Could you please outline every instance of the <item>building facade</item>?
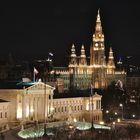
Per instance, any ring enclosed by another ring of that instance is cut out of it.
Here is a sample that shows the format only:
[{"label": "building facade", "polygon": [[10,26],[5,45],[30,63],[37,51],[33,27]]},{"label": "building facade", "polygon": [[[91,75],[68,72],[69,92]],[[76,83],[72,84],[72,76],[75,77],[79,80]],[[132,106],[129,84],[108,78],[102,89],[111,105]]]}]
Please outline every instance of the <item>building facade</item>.
[{"label": "building facade", "polygon": [[[37,120],[43,120],[46,115],[46,117],[48,116],[50,111],[49,110],[51,107],[49,103],[50,102],[52,101],[53,97],[53,93],[54,87],[52,87],[41,82],[36,82],[38,83],[20,83],[15,85],[17,86],[12,86],[9,88],[0,89],[0,99],[9,101],[9,107],[7,115],[7,118],[8,122],[24,121]],[[45,111],[45,115],[44,113]]]},{"label": "building facade", "polygon": [[12,86],[5,88],[0,87],[0,100],[4,102],[0,102],[0,124],[4,123],[5,124],[13,122],[20,122],[24,123],[30,121],[38,120],[39,121],[47,120],[51,118],[59,120],[68,120],[68,119],[80,121],[84,119],[86,121],[91,121],[91,117],[94,121],[98,122],[102,120],[101,100],[102,96],[96,94],[90,97],[79,97],[67,98],[69,97],[62,98],[58,98],[54,99],[53,97],[55,88],[46,84],[42,82],[36,82],[34,83],[28,82],[26,83],[20,83],[12,84]]},{"label": "building facade", "polygon": [[4,100],[0,99],[0,122],[1,126],[9,121],[8,118],[9,120],[9,102]]},{"label": "building facade", "polygon": [[99,10],[98,11],[96,22],[95,32],[93,35],[93,37],[91,45],[89,49],[90,49],[90,60],[88,63],[87,59],[84,46],[82,45],[81,49],[80,53],[81,52],[80,56],[77,56],[76,53],[76,49],[73,43],[73,45],[72,45],[70,58],[68,67],[60,69],[56,68],[56,73],[60,74],[60,79],[61,77],[64,81],[64,90],[70,88],[82,89],[86,89],[90,88],[91,84],[92,84],[94,88],[104,88],[106,87],[113,81],[121,80],[124,84],[126,79],[126,74],[123,70],[121,71],[116,71],[116,69],[114,60],[113,51],[111,47],[110,49],[108,58],[106,61],[105,51],[104,34],[102,28]]},{"label": "building facade", "polygon": [[88,122],[91,122],[93,118],[93,121],[98,123],[98,122],[102,121],[102,115],[101,104],[101,100],[102,96],[101,96],[96,93],[95,95],[88,97],[82,97],[68,98],[54,99],[53,102],[53,117],[59,119],[74,121],[82,121],[84,120]]}]

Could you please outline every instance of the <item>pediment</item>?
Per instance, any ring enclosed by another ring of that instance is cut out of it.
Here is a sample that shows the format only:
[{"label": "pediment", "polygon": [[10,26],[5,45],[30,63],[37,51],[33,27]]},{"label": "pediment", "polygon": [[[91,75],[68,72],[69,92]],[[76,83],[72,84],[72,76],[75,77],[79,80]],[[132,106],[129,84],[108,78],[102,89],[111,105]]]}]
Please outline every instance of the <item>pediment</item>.
[{"label": "pediment", "polygon": [[102,96],[96,93],[92,96],[95,98],[101,98]]},{"label": "pediment", "polygon": [[[25,89],[30,90],[44,90],[45,86],[45,84],[42,82],[36,82],[35,84]],[[47,89],[54,90],[55,88],[51,86],[46,84],[46,90]]]}]

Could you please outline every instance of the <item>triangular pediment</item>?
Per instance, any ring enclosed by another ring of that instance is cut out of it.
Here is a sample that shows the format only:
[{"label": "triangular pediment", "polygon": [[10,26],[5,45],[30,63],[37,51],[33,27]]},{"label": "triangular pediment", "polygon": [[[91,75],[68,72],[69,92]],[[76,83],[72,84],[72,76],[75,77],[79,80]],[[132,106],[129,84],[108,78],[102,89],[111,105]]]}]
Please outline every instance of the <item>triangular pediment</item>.
[{"label": "triangular pediment", "polygon": [[92,96],[95,98],[96,97],[100,98],[103,97],[95,92],[96,93]]},{"label": "triangular pediment", "polygon": [[[42,82],[36,82],[35,84],[25,89],[28,90],[44,90],[45,86],[45,84]],[[46,84],[46,90],[47,89],[54,90],[55,88],[51,86]]]}]

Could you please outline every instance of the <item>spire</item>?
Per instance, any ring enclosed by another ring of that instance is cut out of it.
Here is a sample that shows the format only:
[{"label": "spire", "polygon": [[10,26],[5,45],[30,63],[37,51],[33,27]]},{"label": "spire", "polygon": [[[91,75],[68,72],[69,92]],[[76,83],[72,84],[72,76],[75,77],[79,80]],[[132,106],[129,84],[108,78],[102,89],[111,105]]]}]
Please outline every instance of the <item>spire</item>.
[{"label": "spire", "polygon": [[113,47],[110,47],[109,55],[109,59],[115,60],[114,59],[112,48]]},{"label": "spire", "polygon": [[96,18],[96,23],[99,22],[101,22],[100,17],[100,9],[98,9],[97,20]]},{"label": "spire", "polygon": [[116,63],[119,64],[121,65],[122,63],[122,58],[120,57],[118,62]]},{"label": "spire", "polygon": [[76,57],[75,48],[74,44],[73,43],[71,50],[71,57]]},{"label": "spire", "polygon": [[74,66],[72,65],[77,65],[77,58],[74,44],[73,44],[71,49],[71,53],[70,58],[69,66],[71,65]]},{"label": "spire", "polygon": [[110,48],[108,60],[107,67],[107,73],[110,74],[114,74],[115,65],[114,60],[113,52],[111,46]]},{"label": "spire", "polygon": [[86,57],[85,52],[84,45],[82,45],[81,49],[81,53],[80,57],[84,57],[85,58]]},{"label": "spire", "polygon": [[102,34],[102,29],[100,16],[100,9],[98,9],[98,12],[96,22],[96,31],[101,32]]},{"label": "spire", "polygon": [[86,59],[85,51],[84,46],[83,44],[81,47],[81,53],[79,63],[81,65],[86,65],[87,64]]}]

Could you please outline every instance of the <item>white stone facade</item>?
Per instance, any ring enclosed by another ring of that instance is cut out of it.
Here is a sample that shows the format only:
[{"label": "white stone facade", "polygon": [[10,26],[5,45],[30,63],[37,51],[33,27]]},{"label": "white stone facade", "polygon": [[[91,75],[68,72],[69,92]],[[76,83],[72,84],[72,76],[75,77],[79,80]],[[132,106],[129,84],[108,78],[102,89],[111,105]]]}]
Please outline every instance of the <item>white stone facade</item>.
[{"label": "white stone facade", "polygon": [[9,117],[9,102],[2,100],[0,100],[0,126],[1,126],[9,121],[8,119]]},{"label": "white stone facade", "polygon": [[0,111],[1,109],[3,113],[5,110],[7,113],[6,118],[2,118],[6,120],[5,122],[14,122],[18,121],[25,122],[33,120],[42,120],[46,119],[47,120],[51,118],[61,120],[66,120],[70,118],[72,119],[70,120],[78,120],[82,121],[83,119],[90,122],[92,119],[97,122],[102,120],[101,100],[101,96],[97,94],[96,94],[91,97],[85,97],[65,98],[53,99],[53,92],[55,88],[48,85],[45,86],[45,84],[41,82],[38,82],[33,85],[28,87],[29,88],[17,89],[0,89],[0,99],[10,101],[5,104],[1,103],[0,107]]},{"label": "white stone facade", "polygon": [[53,112],[53,117],[59,119],[66,120],[70,118],[74,121],[76,120],[78,121],[82,121],[84,120],[90,122],[93,118],[93,121],[98,122],[102,120],[101,100],[101,96],[97,94],[96,94],[92,96],[94,97],[84,97],[68,98],[54,99],[53,102],[53,107],[52,114]]}]

